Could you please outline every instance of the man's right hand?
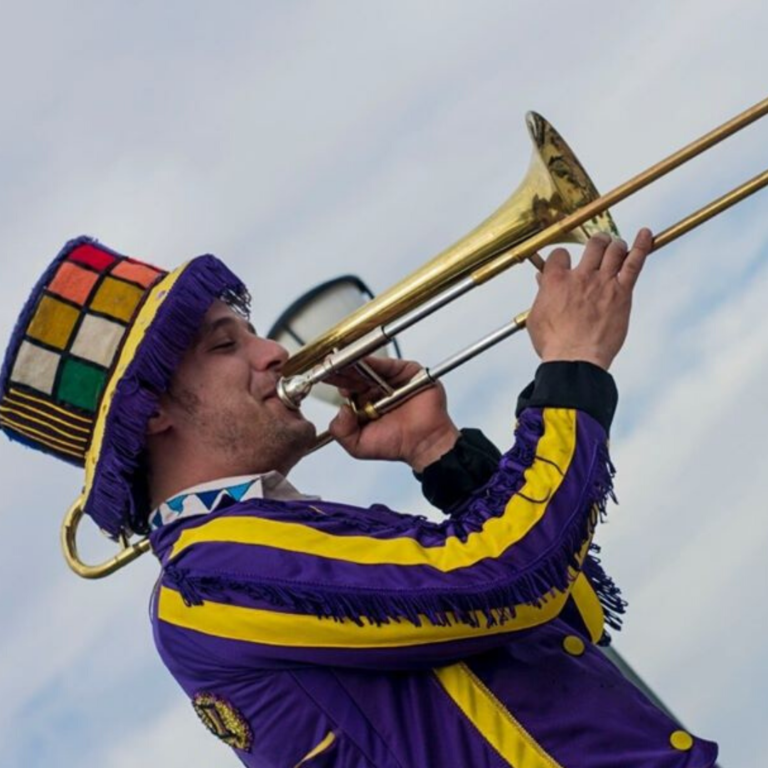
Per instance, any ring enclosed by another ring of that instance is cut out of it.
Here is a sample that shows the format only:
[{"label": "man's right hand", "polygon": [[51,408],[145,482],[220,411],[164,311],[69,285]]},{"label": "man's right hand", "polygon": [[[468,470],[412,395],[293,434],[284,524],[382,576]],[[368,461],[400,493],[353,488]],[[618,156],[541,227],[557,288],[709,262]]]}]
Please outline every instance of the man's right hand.
[{"label": "man's right hand", "polygon": [[539,290],[527,320],[527,327],[535,350],[543,362],[559,360],[588,361],[607,370],[626,339],[631,307],[632,293],[645,261],[653,246],[651,230],[641,228],[629,253],[625,241],[613,239],[608,235],[596,235],[589,239],[579,264],[572,270],[570,255],[564,248],[557,248],[548,257],[541,273],[537,275]]},{"label": "man's right hand", "polygon": [[[426,389],[375,421],[361,424],[348,406],[343,406],[329,426],[329,431],[337,442],[353,457],[363,459],[397,460],[406,462],[417,473],[452,449],[459,436],[459,431],[448,414],[445,392],[440,382]],[[403,386],[421,370],[421,366],[413,361],[376,357],[368,357],[365,362],[394,389]],[[361,402],[375,401],[382,393],[377,387],[351,369],[331,376],[327,381],[340,389],[341,395],[358,397]]]}]

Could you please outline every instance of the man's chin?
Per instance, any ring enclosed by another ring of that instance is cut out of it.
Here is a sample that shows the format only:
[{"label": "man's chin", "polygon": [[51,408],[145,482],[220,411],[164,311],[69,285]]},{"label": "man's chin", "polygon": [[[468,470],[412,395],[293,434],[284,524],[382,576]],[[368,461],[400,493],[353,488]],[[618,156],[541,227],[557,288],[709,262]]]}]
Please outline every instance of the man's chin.
[{"label": "man's chin", "polygon": [[284,431],[287,435],[290,442],[295,448],[301,450],[302,454],[309,452],[315,444],[317,432],[315,425],[304,417],[299,413],[297,413],[296,419],[289,422],[283,422]]},{"label": "man's chin", "polygon": [[315,447],[317,436],[317,429],[313,423],[303,418],[303,425],[305,426],[304,437],[304,455],[310,452]]},{"label": "man's chin", "polygon": [[289,429],[283,429],[273,445],[282,444],[282,449],[275,456],[275,468],[287,475],[289,471],[305,457],[312,452],[316,444],[316,428],[312,423],[302,417],[301,421],[292,423]]}]

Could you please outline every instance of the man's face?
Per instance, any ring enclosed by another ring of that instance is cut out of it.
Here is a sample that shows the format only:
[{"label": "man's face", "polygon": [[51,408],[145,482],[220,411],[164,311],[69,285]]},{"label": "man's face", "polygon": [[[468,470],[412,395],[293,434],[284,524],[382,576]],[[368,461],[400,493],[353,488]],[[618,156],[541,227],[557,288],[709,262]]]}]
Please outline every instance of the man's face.
[{"label": "man's face", "polygon": [[286,408],[275,393],[282,366],[288,356],[286,350],[275,342],[259,337],[251,325],[221,301],[216,301],[205,316],[198,335],[174,374],[169,391],[162,399],[161,405],[186,453],[191,450],[196,457],[202,452],[217,476],[230,476],[277,470],[285,473],[303,456],[314,441],[316,428],[298,412]]}]

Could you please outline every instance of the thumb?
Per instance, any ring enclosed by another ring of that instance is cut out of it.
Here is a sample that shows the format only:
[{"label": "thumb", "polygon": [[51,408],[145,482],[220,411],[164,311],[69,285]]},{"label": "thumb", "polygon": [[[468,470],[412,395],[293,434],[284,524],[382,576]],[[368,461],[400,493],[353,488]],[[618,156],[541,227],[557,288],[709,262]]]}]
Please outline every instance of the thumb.
[{"label": "thumb", "polygon": [[360,427],[356,416],[350,406],[343,404],[334,419],[330,423],[328,428],[330,433],[339,444],[346,449],[353,447],[357,442],[359,438]]}]

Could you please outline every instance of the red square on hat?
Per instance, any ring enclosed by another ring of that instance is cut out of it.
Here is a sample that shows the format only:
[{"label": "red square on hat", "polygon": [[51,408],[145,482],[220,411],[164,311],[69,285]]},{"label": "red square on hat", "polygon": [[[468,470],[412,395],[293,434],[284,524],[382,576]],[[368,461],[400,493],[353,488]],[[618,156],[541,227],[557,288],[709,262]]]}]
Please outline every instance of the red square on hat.
[{"label": "red square on hat", "polygon": [[81,263],[98,271],[103,271],[116,260],[114,256],[90,244],[85,244],[76,248],[69,256],[69,260]]}]

